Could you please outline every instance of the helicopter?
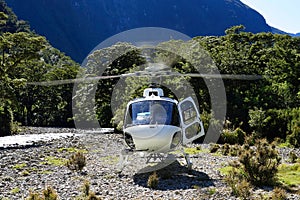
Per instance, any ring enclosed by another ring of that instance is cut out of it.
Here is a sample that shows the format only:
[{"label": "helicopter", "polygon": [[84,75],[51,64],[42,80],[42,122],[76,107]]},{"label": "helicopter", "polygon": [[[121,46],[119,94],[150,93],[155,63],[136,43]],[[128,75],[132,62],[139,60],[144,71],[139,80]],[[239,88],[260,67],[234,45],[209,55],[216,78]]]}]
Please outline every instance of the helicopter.
[{"label": "helicopter", "polygon": [[[190,96],[180,101],[165,96],[162,88],[157,84],[153,82],[148,88],[144,89],[142,98],[141,96],[128,102],[125,110],[122,130],[123,134],[123,140],[126,147],[120,152],[118,167],[120,173],[128,163],[128,159],[131,154],[138,153],[147,159],[148,164],[151,159],[163,161],[165,155],[180,149],[184,157],[188,170],[192,169],[192,163],[189,154],[184,151],[183,147],[192,142],[206,135],[199,111],[193,98]],[[31,85],[38,85],[42,86],[61,85],[71,83],[87,83],[96,82],[102,79],[109,79],[133,77],[150,77],[150,78],[178,76],[202,78],[207,79],[221,79],[254,80],[261,79],[261,75],[229,74],[216,74],[212,73],[208,74],[192,73],[181,74],[172,70],[164,64],[160,63],[148,63],[143,71],[138,71],[117,75],[93,76],[88,76],[84,78],[69,79],[39,82],[31,82],[26,84]]]},{"label": "helicopter", "polygon": [[[199,112],[193,99],[189,97],[179,102],[177,100],[170,98],[164,96],[164,91],[155,84],[151,84],[150,87],[145,89],[143,93],[143,97],[137,98],[129,102],[128,102],[125,113],[123,131],[125,144],[127,145],[128,149],[123,150],[120,159],[120,169],[122,169],[127,162],[128,156],[129,155],[135,152],[147,152],[150,160],[152,155],[157,156],[163,153],[167,153],[176,149],[180,145],[185,145],[205,135],[204,130],[203,123],[201,120]],[[188,168],[191,169],[192,165],[188,154],[183,152]]]}]

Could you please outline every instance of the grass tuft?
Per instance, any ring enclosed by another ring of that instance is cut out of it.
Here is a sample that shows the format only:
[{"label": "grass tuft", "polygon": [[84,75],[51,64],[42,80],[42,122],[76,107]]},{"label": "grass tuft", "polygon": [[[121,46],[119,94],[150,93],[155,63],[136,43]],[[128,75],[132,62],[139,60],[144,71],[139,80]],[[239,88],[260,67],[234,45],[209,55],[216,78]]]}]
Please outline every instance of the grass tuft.
[{"label": "grass tuft", "polygon": [[156,171],[154,171],[153,174],[150,175],[148,179],[147,185],[149,188],[156,189],[158,185],[159,181],[159,178]]},{"label": "grass tuft", "polygon": [[297,163],[293,164],[281,164],[278,169],[278,177],[279,181],[286,185],[290,187],[299,186],[300,184],[300,163]]}]

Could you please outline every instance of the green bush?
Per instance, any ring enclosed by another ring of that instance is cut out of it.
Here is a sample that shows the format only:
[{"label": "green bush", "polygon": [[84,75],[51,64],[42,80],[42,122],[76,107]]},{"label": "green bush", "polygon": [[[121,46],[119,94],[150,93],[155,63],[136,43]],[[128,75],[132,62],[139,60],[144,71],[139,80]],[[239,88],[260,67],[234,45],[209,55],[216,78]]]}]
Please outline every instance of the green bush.
[{"label": "green bush", "polygon": [[90,192],[90,182],[87,180],[85,180],[83,185],[82,190],[84,196],[89,196]]},{"label": "green bush", "polygon": [[276,179],[276,175],[281,159],[276,149],[274,144],[269,144],[266,139],[255,140],[256,142],[254,149],[247,144],[245,144],[241,150],[239,158],[239,162],[240,162],[245,175],[246,179],[253,184],[258,186],[265,185],[274,185]]},{"label": "green bush", "polygon": [[295,109],[291,109],[289,113],[289,114],[288,133],[286,138],[288,143],[292,145],[297,148],[299,148],[300,146],[300,108],[293,108]]},{"label": "green bush", "polygon": [[243,144],[246,136],[246,133],[240,128],[236,128],[235,130],[225,129],[224,129],[222,133],[219,141],[224,144],[225,143],[232,144],[230,145],[237,144]]},{"label": "green bush", "polygon": [[277,187],[275,187],[272,193],[271,198],[273,200],[285,200],[287,199],[287,195],[285,190],[281,188]]},{"label": "green bush", "polygon": [[232,156],[238,156],[240,151],[240,147],[241,149],[240,145],[236,145],[238,144],[234,145],[230,145],[229,147],[229,150],[227,155]]},{"label": "green bush", "polygon": [[267,110],[257,109],[249,111],[249,118],[250,116],[249,124],[252,128],[253,131],[258,138],[262,138],[266,137],[270,139],[278,138],[286,140],[292,145],[296,147],[300,147],[300,108],[292,108],[288,109],[271,109]]},{"label": "green bush", "polygon": [[210,153],[215,153],[220,149],[220,145],[218,144],[210,144]]},{"label": "green bush", "polygon": [[30,191],[29,196],[25,199],[28,200],[57,200],[59,199],[57,194],[55,190],[51,187],[49,186],[43,190],[42,193],[42,194],[37,193]]},{"label": "green bush", "polygon": [[291,151],[289,154],[289,161],[292,163],[296,163],[298,158],[298,157],[294,151]]},{"label": "green bush", "polygon": [[254,109],[256,110],[250,110],[249,113],[250,121],[249,119],[249,124],[252,128],[254,133],[260,138],[262,138],[266,137],[269,139],[273,139],[277,137],[284,139],[286,138],[286,136],[288,129],[288,120],[289,110],[272,109],[266,110],[258,109]]},{"label": "green bush", "polygon": [[291,134],[287,136],[287,142],[297,148],[299,148],[300,146],[300,121],[299,124],[293,126],[293,129],[291,130],[292,132]]},{"label": "green bush", "polygon": [[1,105],[0,103],[0,137],[2,136],[6,136],[11,135],[12,126],[13,122],[13,115],[12,110],[9,105]]},{"label": "green bush", "polygon": [[226,156],[229,155],[230,149],[230,145],[227,143],[225,143],[220,149],[222,154]]},{"label": "green bush", "polygon": [[78,197],[76,197],[76,200],[99,200],[102,198],[100,198],[97,196],[96,196],[94,192],[90,190],[90,182],[87,180],[85,180],[83,185],[82,188],[82,194]]},{"label": "green bush", "polygon": [[252,188],[251,184],[247,181],[239,169],[238,169],[234,167],[228,171],[228,173],[225,178],[225,182],[230,186],[232,190],[232,194],[243,199],[250,199],[248,198],[252,195],[251,190]]},{"label": "green bush", "polygon": [[[269,144],[266,139],[261,139],[255,141],[255,146],[250,146],[249,143],[245,143],[239,151],[239,159],[236,161],[231,163],[228,173],[225,177],[225,181],[231,188],[234,195],[239,197],[242,199],[248,199],[252,195],[251,190],[253,185],[257,186],[270,185],[275,185],[277,179],[276,175],[278,170],[278,166],[280,163],[280,158],[274,144]],[[245,142],[253,141],[248,138]],[[276,195],[281,197],[281,194]]]},{"label": "green bush", "polygon": [[44,200],[57,200],[58,198],[58,196],[56,192],[52,187],[48,186],[43,192]]},{"label": "green bush", "polygon": [[150,175],[147,182],[147,186],[150,188],[155,189],[157,188],[159,182],[159,178],[156,172],[157,171],[153,172],[154,173]]},{"label": "green bush", "polygon": [[81,152],[77,152],[73,154],[66,163],[66,166],[71,170],[78,171],[82,171],[82,170],[86,165],[86,155],[85,157],[84,153]]},{"label": "green bush", "polygon": [[31,191],[30,190],[29,196],[25,199],[28,200],[42,200],[42,198],[39,193],[38,193]]},{"label": "green bush", "polygon": [[240,145],[237,144],[233,145],[229,145],[228,143],[226,143],[222,145],[214,144],[216,145],[211,145],[210,148],[210,152],[212,153],[216,153],[216,152],[220,153],[225,156],[235,156],[239,155]]}]

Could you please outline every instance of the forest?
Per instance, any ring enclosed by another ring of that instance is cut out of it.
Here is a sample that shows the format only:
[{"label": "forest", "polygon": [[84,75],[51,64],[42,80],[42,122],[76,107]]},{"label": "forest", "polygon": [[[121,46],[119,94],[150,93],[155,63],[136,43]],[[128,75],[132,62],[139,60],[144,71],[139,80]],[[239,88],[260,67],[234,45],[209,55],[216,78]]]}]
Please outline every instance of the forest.
[{"label": "forest", "polygon": [[[222,74],[238,74],[261,75],[262,79],[249,81],[224,79],[227,101],[227,110],[224,129],[223,133],[235,134],[235,130],[241,130],[247,135],[253,134],[257,137],[284,142],[296,147],[300,147],[300,38],[287,35],[267,33],[268,32],[255,33],[245,32],[242,25],[227,28],[223,36],[201,36],[193,38],[192,42],[197,42],[207,51]],[[37,82],[70,79],[74,79],[83,69],[68,56],[51,46],[47,39],[31,31],[29,24],[17,18],[11,10],[1,0],[0,7],[0,72],[0,86],[1,90],[0,103],[0,136],[15,134],[20,126],[75,127],[74,120],[79,120],[80,116],[73,115],[72,106],[74,100],[78,106],[84,107],[85,103],[72,99],[73,83],[50,86],[29,85],[28,82]],[[134,70],[146,62],[139,48],[127,43],[118,43],[110,47],[96,51],[88,57],[89,71],[85,71],[86,74],[96,74],[93,67],[98,65],[105,58],[112,58],[111,54],[127,51],[122,56],[110,61],[103,75],[111,75],[120,74]],[[99,80],[95,98],[95,111],[97,119],[102,127],[120,127],[116,124],[123,111],[118,111],[116,116],[113,116],[110,103],[113,89],[118,80]],[[210,98],[202,79],[189,78],[188,80],[193,87],[200,104],[202,119],[206,126],[213,117],[211,111]],[[196,71],[192,64],[182,57],[176,56],[171,63],[167,63],[175,70],[181,73],[188,73]],[[168,52],[162,52],[156,51],[156,58],[163,60],[171,56]],[[184,42],[171,40],[158,45],[166,45],[171,47],[176,43],[181,42],[184,46]],[[194,60],[201,60],[202,54],[194,50],[196,56]],[[140,90],[130,98],[137,96],[147,85],[141,84]],[[128,85],[137,83],[132,80]],[[182,79],[175,79],[179,84]],[[225,135],[223,141],[229,138]],[[85,112],[83,107],[81,112]]]}]

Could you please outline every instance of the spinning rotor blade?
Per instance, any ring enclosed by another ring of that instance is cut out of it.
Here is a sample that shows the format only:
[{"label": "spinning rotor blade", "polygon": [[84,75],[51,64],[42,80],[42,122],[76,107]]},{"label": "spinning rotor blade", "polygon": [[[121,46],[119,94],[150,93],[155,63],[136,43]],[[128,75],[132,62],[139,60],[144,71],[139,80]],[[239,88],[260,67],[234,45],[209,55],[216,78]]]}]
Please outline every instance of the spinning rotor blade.
[{"label": "spinning rotor blade", "polygon": [[209,78],[215,79],[216,78],[226,79],[241,80],[258,80],[264,78],[260,75],[255,75],[237,74],[201,74],[193,73],[190,73],[186,74],[182,74],[182,76],[196,77]]},{"label": "spinning rotor blade", "polygon": [[120,75],[104,76],[99,76],[83,78],[71,79],[57,80],[51,81],[33,82],[28,82],[27,85],[31,85],[46,86],[60,85],[74,83],[92,82],[94,82],[103,79],[111,79],[118,78],[122,77],[129,76],[129,74],[122,74],[124,75]]},{"label": "spinning rotor blade", "polygon": [[196,77],[210,79],[222,79],[243,80],[258,80],[264,78],[260,75],[256,75],[234,74],[203,74],[193,73],[181,74],[177,72],[167,71],[153,72],[155,71],[137,71],[137,72],[118,75],[104,76],[99,76],[83,78],[72,79],[58,80],[51,81],[33,82],[28,82],[27,85],[31,85],[46,86],[60,85],[74,83],[95,82],[100,80],[103,79],[111,79],[125,77],[151,77],[172,76],[179,76],[192,77]]}]

